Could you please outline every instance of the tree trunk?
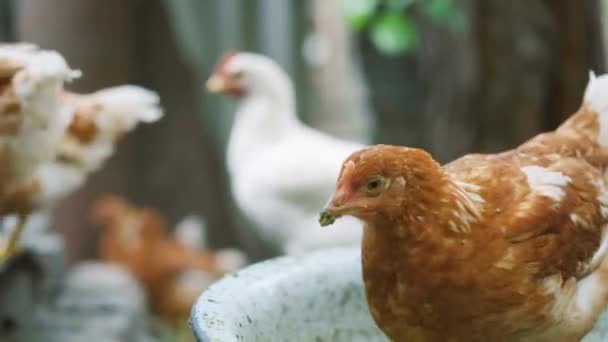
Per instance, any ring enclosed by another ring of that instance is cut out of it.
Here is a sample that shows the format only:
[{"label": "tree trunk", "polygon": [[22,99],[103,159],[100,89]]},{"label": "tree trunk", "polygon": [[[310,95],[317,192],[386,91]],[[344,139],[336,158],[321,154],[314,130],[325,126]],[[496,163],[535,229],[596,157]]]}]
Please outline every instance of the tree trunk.
[{"label": "tree trunk", "polygon": [[13,10],[13,1],[9,0],[0,0],[0,43],[5,42],[10,42],[14,40]]},{"label": "tree trunk", "polygon": [[[457,2],[468,18],[468,30],[454,31],[429,23],[422,15],[415,13],[421,43],[415,55],[391,60],[378,54],[364,38],[364,54],[365,68],[372,85],[372,99],[378,113],[381,142],[419,146],[429,149],[441,162],[448,161],[467,152],[478,151],[486,152],[497,151],[515,146],[541,131],[552,129],[580,105],[589,70],[602,71],[604,66],[598,0],[585,0],[577,3],[566,0],[542,1],[464,0]],[[395,89],[394,84],[400,84],[400,89]]]},{"label": "tree trunk", "polygon": [[313,28],[305,40],[303,50],[310,67],[309,79],[313,82],[311,88],[315,90],[313,95],[319,104],[313,110],[309,110],[308,121],[313,127],[318,127],[338,137],[368,143],[374,129],[367,85],[364,81],[358,54],[353,50],[353,43],[341,11],[341,3],[337,0],[313,0],[311,3]]}]

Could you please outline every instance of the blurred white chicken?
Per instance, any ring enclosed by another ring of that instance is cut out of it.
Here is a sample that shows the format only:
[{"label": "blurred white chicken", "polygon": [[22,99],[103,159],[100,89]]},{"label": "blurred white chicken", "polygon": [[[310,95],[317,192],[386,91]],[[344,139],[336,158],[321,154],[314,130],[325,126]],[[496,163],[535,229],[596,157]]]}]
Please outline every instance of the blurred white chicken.
[{"label": "blurred white chicken", "polygon": [[296,115],[293,85],[285,72],[273,60],[261,55],[241,52],[228,54],[221,59],[207,82],[207,88],[211,93],[224,92],[240,99],[229,141],[227,155],[228,170],[231,178],[233,195],[241,210],[261,231],[262,238],[274,244],[288,254],[298,254],[318,248],[340,245],[351,245],[361,243],[362,226],[355,218],[337,222],[341,225],[334,230],[322,231],[317,222],[319,212],[334,187],[343,160],[362,146],[356,143],[340,140],[305,126]]},{"label": "blurred white chicken", "polygon": [[[8,243],[1,256],[8,258],[13,252],[25,224],[27,215],[34,210],[46,210],[82,185],[89,174],[99,169],[112,154],[117,141],[128,132],[134,129],[138,122],[154,122],[162,117],[158,96],[152,92],[137,86],[123,86],[110,88],[86,95],[68,93],[62,89],[63,81],[76,75],[58,54],[46,52],[52,57],[32,59],[28,65],[14,56],[44,54],[30,45],[12,45],[0,50],[0,77],[4,77],[4,83],[0,83],[0,145],[3,149],[0,163],[21,168],[8,172],[4,168],[0,172],[0,212],[3,216],[18,214],[17,228],[9,232]],[[19,89],[26,87],[22,83],[39,79],[39,83],[29,87],[31,92],[20,95]],[[40,72],[44,68],[55,71]]]},{"label": "blurred white chicken", "polygon": [[63,102],[60,97],[64,82],[79,76],[80,73],[69,68],[63,57],[53,51],[43,51],[32,45],[20,44],[0,45],[0,215],[18,214],[18,222],[7,242],[0,245],[0,259],[4,260],[13,253],[18,238],[25,224],[27,216],[33,209],[33,196],[39,189],[39,185],[33,177],[39,166],[54,159],[58,147],[73,116],[72,106]]}]

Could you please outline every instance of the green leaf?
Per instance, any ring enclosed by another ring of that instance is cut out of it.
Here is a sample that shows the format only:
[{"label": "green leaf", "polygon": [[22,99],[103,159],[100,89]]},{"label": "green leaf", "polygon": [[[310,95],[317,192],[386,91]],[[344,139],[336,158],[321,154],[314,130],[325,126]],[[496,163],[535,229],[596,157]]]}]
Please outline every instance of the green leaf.
[{"label": "green leaf", "polygon": [[363,29],[370,21],[378,5],[379,0],[342,0],[342,8],[344,12],[347,22],[352,29],[358,30]]},{"label": "green leaf", "polygon": [[403,11],[404,10],[416,2],[418,0],[387,0],[387,4],[388,8],[399,11]]},{"label": "green leaf", "polygon": [[370,38],[378,50],[385,54],[393,56],[408,52],[414,49],[417,44],[417,33],[415,27],[411,21],[405,16],[393,11],[389,11],[378,18],[374,23],[370,32]]},{"label": "green leaf", "polygon": [[422,9],[424,13],[432,19],[437,20],[442,22],[446,22],[451,16],[458,12],[458,9],[455,4],[453,0],[424,0],[421,4]]},{"label": "green leaf", "polygon": [[460,31],[464,31],[468,29],[468,22],[465,14],[464,13],[454,0],[426,0],[421,3],[421,8],[424,14],[431,18],[435,23],[446,25],[455,30]]}]

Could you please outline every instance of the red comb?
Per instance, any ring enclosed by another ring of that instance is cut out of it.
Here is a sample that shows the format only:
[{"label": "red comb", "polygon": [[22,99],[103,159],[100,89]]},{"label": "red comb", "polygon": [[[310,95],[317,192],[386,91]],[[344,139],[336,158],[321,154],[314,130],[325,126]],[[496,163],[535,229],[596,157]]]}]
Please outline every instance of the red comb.
[{"label": "red comb", "polygon": [[222,56],[214,68],[213,71],[214,75],[216,73],[222,74],[225,66],[238,52],[233,50],[229,51]]}]

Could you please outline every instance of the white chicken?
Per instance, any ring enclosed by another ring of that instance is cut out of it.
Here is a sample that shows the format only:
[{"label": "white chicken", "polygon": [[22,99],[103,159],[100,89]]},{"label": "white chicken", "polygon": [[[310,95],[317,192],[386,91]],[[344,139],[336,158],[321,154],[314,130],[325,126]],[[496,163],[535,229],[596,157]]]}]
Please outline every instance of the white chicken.
[{"label": "white chicken", "polygon": [[13,253],[18,238],[25,224],[27,216],[32,211],[32,196],[38,189],[38,185],[33,176],[41,164],[49,162],[55,157],[57,149],[73,116],[73,107],[61,100],[60,94],[63,90],[63,83],[79,76],[80,73],[69,68],[62,56],[55,52],[40,50],[36,46],[23,44],[0,45],[0,215],[16,214],[19,218],[18,223],[8,239],[8,243],[0,246],[0,259],[5,259]]},{"label": "white chicken", "polygon": [[318,248],[340,245],[360,244],[362,231],[360,223],[354,219],[344,220],[336,230],[321,231],[317,223],[319,208],[322,208],[335,183],[343,160],[353,152],[363,147],[356,143],[340,140],[305,126],[296,115],[294,90],[289,77],[273,60],[261,55],[243,52],[228,54],[221,59],[207,82],[207,88],[211,93],[224,92],[240,99],[229,141],[227,155],[227,166],[230,175],[233,195],[240,209],[261,231],[261,237],[274,244],[288,254],[298,254]]}]

